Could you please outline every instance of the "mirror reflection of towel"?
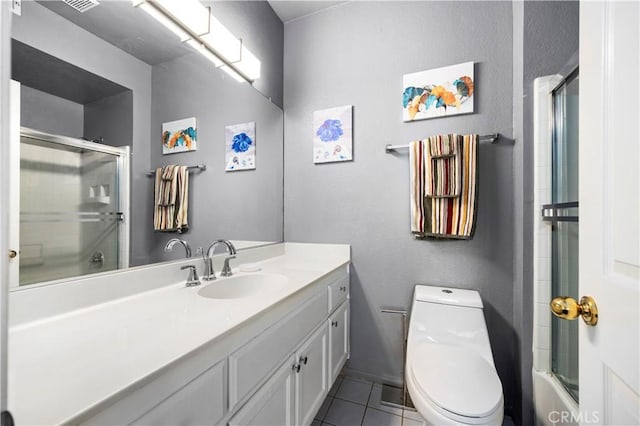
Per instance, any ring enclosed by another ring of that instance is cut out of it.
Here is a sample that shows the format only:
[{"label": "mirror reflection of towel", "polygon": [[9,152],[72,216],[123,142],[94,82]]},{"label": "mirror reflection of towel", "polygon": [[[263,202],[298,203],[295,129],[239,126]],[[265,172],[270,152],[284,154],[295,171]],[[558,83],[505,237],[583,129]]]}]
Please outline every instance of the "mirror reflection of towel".
[{"label": "mirror reflection of towel", "polygon": [[155,231],[172,232],[184,232],[188,226],[187,216],[188,212],[188,171],[186,166],[167,165],[161,168],[156,168],[155,183],[154,228]]}]

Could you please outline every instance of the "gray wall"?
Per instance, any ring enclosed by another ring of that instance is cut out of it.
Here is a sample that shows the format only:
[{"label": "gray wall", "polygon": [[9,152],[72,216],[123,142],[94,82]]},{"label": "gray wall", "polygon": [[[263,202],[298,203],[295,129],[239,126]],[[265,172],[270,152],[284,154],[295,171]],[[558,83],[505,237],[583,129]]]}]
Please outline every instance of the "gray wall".
[{"label": "gray wall", "polygon": [[241,38],[246,45],[261,61],[261,77],[254,82],[254,87],[279,107],[283,106],[283,56],[284,26],[269,4],[265,1],[225,1],[204,2],[210,3],[214,14],[235,35]]},{"label": "gray wall", "polygon": [[579,48],[579,2],[532,1],[524,3],[523,16],[524,26],[522,30],[523,94],[522,102],[523,120],[522,166],[519,170],[523,177],[523,216],[522,263],[516,265],[522,272],[522,284],[516,293],[514,312],[519,313],[519,332],[520,352],[519,363],[521,371],[520,376],[522,380],[522,424],[533,424],[533,407],[531,377],[532,358],[533,290],[533,214],[537,210],[533,204],[534,191],[533,168],[533,80],[538,77],[558,73]]},{"label": "gray wall", "polygon": [[[207,171],[190,173],[189,216],[189,232],[178,236],[189,242],[193,250],[199,246],[207,248],[212,241],[220,238],[241,240],[282,241],[283,234],[283,112],[246,83],[237,83],[226,74],[217,70],[201,55],[194,53],[153,67],[152,78],[152,136],[151,159],[152,168],[168,164],[192,165],[206,163]],[[252,121],[256,122],[256,170],[225,172],[225,126]],[[190,117],[197,117],[198,147],[196,151],[163,155],[161,139],[162,123]],[[177,235],[157,232],[154,236],[154,260],[159,261],[183,256],[182,252],[166,254],[161,250],[167,240]]]},{"label": "gray wall", "polygon": [[149,134],[151,91],[151,67],[91,34],[35,2],[22,2],[22,17],[13,16],[12,37],[24,43],[130,89],[133,91],[133,126],[132,165],[131,183],[132,187],[131,222],[132,235],[131,262],[135,265],[147,263],[149,259],[149,239],[143,228],[150,222],[153,198],[152,184],[145,174],[150,168]]},{"label": "gray wall", "polygon": [[[379,313],[383,306],[409,308],[414,284],[421,283],[478,289],[485,303],[485,315],[499,375],[503,383],[507,413],[515,403],[516,345],[513,321],[513,205],[515,189],[513,182],[512,145],[508,139],[497,145],[481,145],[479,152],[480,187],[476,236],[472,241],[415,241],[410,235],[408,158],[406,151],[393,156],[383,152],[386,143],[402,144],[434,134],[453,132],[484,134],[498,132],[509,138],[512,134],[512,5],[507,2],[352,2],[285,24],[285,241],[349,243],[352,247],[352,328],[350,369],[386,381],[400,381],[402,368],[401,319]],[[406,123],[402,123],[402,75],[409,73],[468,61],[476,62],[476,112],[470,115]],[[354,105],[354,162],[313,165],[312,161],[312,111],[347,104]]]},{"label": "gray wall", "polygon": [[49,133],[79,138],[83,136],[84,116],[84,106],[80,104],[25,86],[21,86],[20,115],[21,126],[27,127]]},{"label": "gray wall", "polygon": [[96,138],[102,137],[105,144],[112,146],[132,146],[133,140],[133,94],[130,90],[89,103],[85,105],[84,132],[85,137],[92,140]]}]

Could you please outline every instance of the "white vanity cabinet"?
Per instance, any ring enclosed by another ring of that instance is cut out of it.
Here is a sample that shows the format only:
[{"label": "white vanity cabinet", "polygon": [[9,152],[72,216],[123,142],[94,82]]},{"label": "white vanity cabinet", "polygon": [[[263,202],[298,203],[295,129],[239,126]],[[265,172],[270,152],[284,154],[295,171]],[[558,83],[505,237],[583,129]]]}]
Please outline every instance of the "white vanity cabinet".
[{"label": "white vanity cabinet", "polygon": [[[256,425],[261,426],[310,425],[349,355],[348,349],[349,331],[348,270],[344,268],[333,273],[324,279],[319,292],[301,307],[251,342],[242,347],[230,357],[230,365],[245,365],[254,373],[261,368],[242,360],[251,358],[256,363],[270,365],[273,352],[287,341],[284,336],[298,335],[301,329],[308,329],[308,322],[301,320],[313,317],[317,320],[315,330],[306,333],[306,337],[297,347],[293,353],[293,358],[289,357],[243,405],[242,393],[237,390],[252,387],[248,384],[235,387],[233,368],[230,374],[231,410],[236,400],[241,408],[235,413],[229,422],[230,426]],[[247,377],[238,381],[258,383],[260,377],[253,374],[238,374],[238,378]],[[322,306],[322,318],[318,318],[318,306]],[[239,372],[245,368],[235,368]]]},{"label": "white vanity cabinet", "polygon": [[284,303],[267,309],[222,340],[185,355],[185,359],[109,406],[75,423],[86,424],[185,425],[273,426],[296,425],[310,425],[349,355],[349,278],[348,265],[343,265],[307,286]]}]

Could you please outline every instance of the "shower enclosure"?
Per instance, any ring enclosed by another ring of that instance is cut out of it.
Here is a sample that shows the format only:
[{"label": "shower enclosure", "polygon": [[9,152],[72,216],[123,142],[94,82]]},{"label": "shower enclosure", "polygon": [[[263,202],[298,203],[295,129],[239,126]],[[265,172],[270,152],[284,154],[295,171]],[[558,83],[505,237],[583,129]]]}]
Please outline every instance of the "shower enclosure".
[{"label": "shower enclosure", "polygon": [[17,286],[72,277],[126,267],[129,263],[128,237],[129,157],[129,147],[113,147],[78,139],[52,135],[21,127],[20,133],[19,202],[19,269]]},{"label": "shower enclosure", "polygon": [[579,399],[578,364],[579,360],[578,321],[564,321],[550,314],[549,302],[555,296],[565,296],[579,298],[578,252],[579,230],[578,174],[579,168],[578,101],[579,75],[574,65],[573,70],[562,74],[538,78],[534,83],[534,207],[534,273],[533,382],[537,424],[553,424],[552,413],[561,412],[579,414]]},{"label": "shower enclosure", "polygon": [[[557,216],[551,223],[551,285],[552,296],[568,296],[579,300],[578,275],[578,169],[578,98],[579,78],[576,71],[565,79],[553,92],[553,119],[554,127],[552,145],[552,205],[556,206]],[[578,402],[578,321],[566,321],[554,316],[551,319],[552,352],[552,371],[573,398]]]}]

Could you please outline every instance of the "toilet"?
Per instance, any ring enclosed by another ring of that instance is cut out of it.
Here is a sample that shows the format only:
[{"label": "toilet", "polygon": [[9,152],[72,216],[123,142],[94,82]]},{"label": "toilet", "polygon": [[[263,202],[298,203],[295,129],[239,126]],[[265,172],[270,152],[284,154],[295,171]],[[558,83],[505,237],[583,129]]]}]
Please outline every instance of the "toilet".
[{"label": "toilet", "polygon": [[501,425],[503,418],[503,394],[502,385],[495,368],[486,325],[483,314],[483,305],[478,291],[416,285],[410,318],[405,371],[407,389],[416,408],[429,425]]}]

